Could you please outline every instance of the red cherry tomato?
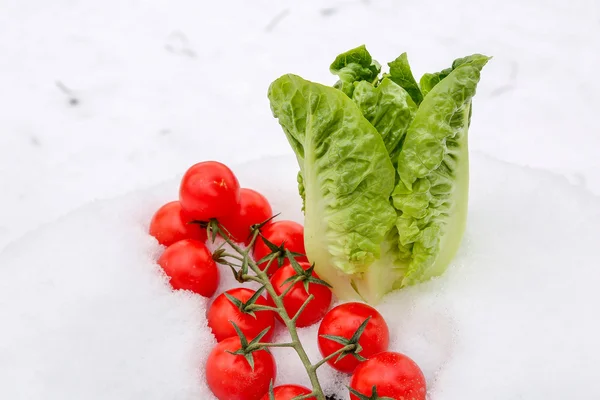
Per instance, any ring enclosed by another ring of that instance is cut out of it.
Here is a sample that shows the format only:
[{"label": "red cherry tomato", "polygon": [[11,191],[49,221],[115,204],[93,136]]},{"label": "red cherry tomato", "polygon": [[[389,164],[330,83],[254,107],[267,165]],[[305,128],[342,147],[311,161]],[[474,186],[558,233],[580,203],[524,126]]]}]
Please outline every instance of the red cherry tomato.
[{"label": "red cherry tomato", "polygon": [[[291,400],[299,396],[306,395],[312,393],[312,391],[302,386],[289,384],[290,385],[283,385],[273,388],[274,400]],[[271,400],[268,392],[261,400]],[[316,397],[310,397],[306,400],[316,400]]]},{"label": "red cherry tomato", "polygon": [[260,400],[269,390],[270,382],[276,378],[276,368],[275,361],[271,353],[264,350],[259,350],[252,353],[254,361],[254,368],[251,367],[247,359],[242,355],[230,354],[241,348],[239,337],[231,337],[217,344],[209,355],[206,365],[206,378],[208,386],[216,397],[220,400]]},{"label": "red cherry tomato", "polygon": [[183,209],[188,217],[195,220],[203,221],[207,221],[213,218],[219,218],[234,213],[239,206],[240,198],[240,188],[238,180],[230,169],[223,164],[212,161],[197,163],[187,170],[181,182],[179,194],[179,199]]},{"label": "red cherry tomato", "polygon": [[263,222],[272,216],[272,209],[267,199],[259,193],[251,189],[241,188],[240,193],[241,198],[239,208],[233,213],[219,219],[219,221],[230,234],[230,238],[236,242],[242,242],[247,245],[250,242],[251,226]]},{"label": "red cherry tomato", "polygon": [[[274,311],[254,311],[254,316],[241,310],[235,305],[222,293],[214,300],[207,313],[208,326],[210,327],[218,342],[231,337],[237,337],[237,334],[231,322],[232,321],[237,325],[244,334],[248,340],[251,340],[266,328],[270,328],[266,335],[260,341],[265,342],[270,341],[274,333],[275,315]],[[245,288],[235,288],[225,292],[239,300],[245,304],[256,292],[253,290]],[[260,296],[254,304],[261,305],[267,305],[266,297]]]},{"label": "red cherry tomato", "polygon": [[211,297],[215,292],[219,283],[219,271],[214,261],[210,252],[204,243],[196,240],[185,239],[175,243],[167,248],[158,260],[158,263],[170,278],[171,286],[175,289],[189,290],[206,297]]},{"label": "red cherry tomato", "polygon": [[[383,397],[388,397],[397,400],[426,400],[426,384],[424,376],[421,370],[413,360],[403,354],[392,352],[382,352],[372,357],[368,360],[360,364],[355,370],[350,383],[351,388],[368,397],[372,394],[372,389],[374,385],[377,389],[378,396]],[[357,396],[351,394],[351,400],[360,400]]]},{"label": "red cherry tomato", "polygon": [[[363,303],[352,302],[342,304],[335,307],[328,312],[320,324],[318,334],[318,345],[322,356],[326,357],[343,347],[343,345],[321,335],[337,336],[350,339],[359,327],[367,318],[371,317],[357,343],[363,348],[359,355],[367,359],[376,354],[388,350],[389,340],[389,329],[384,319],[377,310]],[[337,362],[336,356],[327,363],[339,372],[352,373],[361,362],[351,354],[350,353]]]},{"label": "red cherry tomato", "polygon": [[[300,315],[296,322],[296,327],[304,327],[309,326],[319,321],[326,313],[331,303],[332,297],[332,292],[328,287],[320,284],[309,282],[307,294],[303,282],[297,282],[289,292],[283,297],[283,304],[287,313],[290,318],[294,317],[311,293],[314,297]],[[297,274],[291,265],[288,261],[272,276],[270,280],[277,295],[281,295],[292,282],[283,283],[289,278]],[[305,270],[311,266],[308,262],[299,262],[300,266]],[[267,299],[270,305],[274,305],[273,301],[269,296]],[[313,272],[312,276],[319,279],[318,275]],[[281,321],[279,315],[275,316]]]},{"label": "red cherry tomato", "polygon": [[[302,225],[292,221],[277,221],[265,225],[261,230],[262,236],[270,242],[278,246],[282,246],[291,252],[305,254],[304,239],[304,229]],[[260,236],[254,244],[253,255],[255,261],[258,261],[272,252]],[[267,272],[270,277],[276,270],[278,265],[276,259],[271,264]],[[258,266],[263,270],[267,267],[267,261]],[[308,261],[307,257],[298,257],[297,261]]]},{"label": "red cherry tomato", "polygon": [[159,208],[152,218],[149,230],[150,235],[156,238],[161,245],[169,246],[178,241],[185,239],[191,239],[198,240],[203,242],[207,240],[207,235],[206,230],[201,228],[198,224],[191,223],[183,214],[181,205],[179,201],[172,201]]}]

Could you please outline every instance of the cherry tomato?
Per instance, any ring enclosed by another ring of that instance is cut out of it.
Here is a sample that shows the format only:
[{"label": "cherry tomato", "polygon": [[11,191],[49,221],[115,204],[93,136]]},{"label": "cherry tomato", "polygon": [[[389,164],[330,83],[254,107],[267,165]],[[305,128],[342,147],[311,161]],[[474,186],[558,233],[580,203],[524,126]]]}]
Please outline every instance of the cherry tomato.
[{"label": "cherry tomato", "polygon": [[223,217],[233,213],[239,207],[240,199],[240,188],[238,180],[230,169],[223,164],[212,161],[197,163],[187,170],[181,182],[179,194],[179,199],[183,209],[188,217],[195,220],[206,221],[210,219]]},{"label": "cherry tomato", "polygon": [[[314,297],[300,315],[296,323],[296,327],[304,327],[309,326],[319,321],[326,313],[331,303],[332,297],[332,292],[328,287],[320,284],[309,282],[307,294],[304,286],[304,282],[297,282],[289,292],[283,297],[283,304],[287,313],[290,318],[294,317],[311,293]],[[270,279],[276,293],[280,295],[287,289],[291,282],[283,283],[289,278],[297,274],[291,264],[287,261]],[[306,271],[311,265],[307,262],[299,262],[300,266]],[[270,296],[267,299],[270,305],[275,305]],[[318,275],[312,271],[312,277],[319,279]],[[279,315],[275,316],[281,321]]]},{"label": "cherry tomato", "polygon": [[[277,246],[282,246],[291,252],[305,254],[304,239],[304,229],[302,225],[292,221],[277,221],[265,225],[261,230],[262,236]],[[258,261],[272,252],[260,236],[254,244],[253,253],[254,260]],[[267,272],[270,277],[277,269],[277,259],[271,263]],[[258,266],[263,270],[267,267],[267,261]],[[297,261],[308,261],[307,257],[298,257]]]},{"label": "cherry tomato", "polygon": [[[299,396],[306,395],[312,393],[312,391],[302,386],[289,384],[287,385],[283,385],[273,388],[274,400],[291,400]],[[271,400],[268,392],[261,400]],[[316,400],[316,397],[310,397],[306,400]]]},{"label": "cherry tomato", "polygon": [[[218,342],[230,337],[237,337],[237,333],[230,321],[235,323],[250,341],[254,338],[267,327],[270,327],[269,331],[260,341],[265,342],[270,341],[274,333],[275,315],[274,311],[254,311],[254,315],[243,311],[231,301],[222,293],[214,300],[207,313],[208,326],[210,327]],[[245,303],[257,292],[253,290],[245,288],[235,288],[224,292]],[[261,305],[267,305],[266,297],[260,296],[254,304]]]},{"label": "cherry tomato", "polygon": [[272,209],[267,199],[259,193],[251,189],[242,188],[240,191],[240,206],[234,213],[226,216],[219,219],[219,221],[228,232],[231,239],[237,242],[242,242],[247,245],[250,242],[251,226],[263,222],[272,216]]},{"label": "cherry tomato", "polygon": [[254,361],[254,368],[251,367],[247,359],[242,355],[230,354],[241,348],[239,337],[231,337],[217,344],[209,355],[206,365],[206,379],[209,387],[218,400],[260,400],[269,390],[270,382],[276,378],[276,368],[275,361],[271,353],[264,350],[259,350],[252,353]]},{"label": "cherry tomato", "polygon": [[[343,345],[332,340],[322,337],[321,335],[339,336],[350,340],[358,328],[367,318],[371,317],[357,343],[363,348],[358,354],[367,359],[376,354],[388,350],[389,340],[389,329],[384,319],[377,310],[363,303],[351,302],[336,306],[327,313],[319,326],[318,337],[318,345],[322,356],[326,357],[343,347]],[[336,356],[327,363],[339,372],[351,373],[359,365],[360,361],[350,353],[336,363]]]},{"label": "cherry tomato", "polygon": [[191,239],[198,240],[203,242],[207,240],[207,235],[206,230],[201,228],[198,224],[190,223],[190,220],[186,219],[182,211],[181,205],[179,201],[172,201],[159,208],[152,218],[149,230],[150,235],[156,238],[161,245],[169,246],[178,241],[185,239]]},{"label": "cherry tomato", "polygon": [[171,286],[175,289],[189,290],[206,297],[211,297],[215,292],[219,283],[219,271],[214,261],[210,252],[204,243],[199,241],[189,239],[185,239],[177,242],[167,248],[158,260],[158,263],[170,278]]},{"label": "cherry tomato", "polygon": [[[368,360],[360,364],[355,370],[350,383],[351,388],[367,396],[371,396],[373,385],[377,388],[378,397],[388,397],[397,400],[426,400],[426,384],[424,376],[421,370],[413,360],[403,354],[392,352],[382,352],[372,357]],[[351,400],[359,400],[357,396],[351,394]]]}]

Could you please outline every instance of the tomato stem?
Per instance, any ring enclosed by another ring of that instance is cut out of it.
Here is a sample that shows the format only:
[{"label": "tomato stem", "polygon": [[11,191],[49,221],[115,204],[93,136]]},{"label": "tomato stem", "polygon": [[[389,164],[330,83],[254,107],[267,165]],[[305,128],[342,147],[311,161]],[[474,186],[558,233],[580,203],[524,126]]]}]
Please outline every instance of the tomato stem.
[{"label": "tomato stem", "polygon": [[309,296],[298,310],[292,319],[293,322],[296,323],[301,314],[312,300],[314,299],[314,295],[312,294],[309,295]]},{"label": "tomato stem", "polygon": [[253,304],[245,307],[245,310],[250,311],[269,311],[278,312],[279,310],[278,308],[269,306],[266,306],[258,304]]},{"label": "tomato stem", "polygon": [[235,259],[239,261],[243,261],[243,257],[233,254],[228,253],[224,253],[220,256],[223,257],[230,257]]},{"label": "tomato stem", "polygon": [[313,392],[312,393],[296,397],[295,396],[293,400],[299,400],[310,399],[317,396],[317,393]]},{"label": "tomato stem", "polygon": [[257,282],[262,284],[263,282],[259,277],[252,275],[250,275],[246,274],[242,276],[242,279],[246,281],[252,281]]},{"label": "tomato stem", "polygon": [[304,278],[301,276],[297,276],[296,279],[295,279],[291,282],[290,283],[281,294],[279,297],[282,299],[287,295],[297,282],[301,281]]},{"label": "tomato stem", "polygon": [[356,346],[355,344],[350,344],[343,347],[332,353],[318,362],[311,367],[315,370],[316,370],[328,361],[341,354],[341,353],[354,350]]},{"label": "tomato stem", "polygon": [[295,344],[291,342],[281,343],[261,342],[254,345],[258,348],[281,347],[294,348]]},{"label": "tomato stem", "polygon": [[[225,252],[222,257],[228,256],[234,259],[247,263],[248,266],[256,275],[245,274],[241,275],[243,280],[254,281],[262,284],[274,303],[276,307],[270,307],[255,305],[247,307],[256,311],[270,309],[278,313],[290,334],[291,340],[289,343],[255,343],[250,346],[258,348],[273,347],[290,347],[295,350],[303,364],[310,380],[313,390],[311,394],[299,397],[299,399],[306,399],[314,397],[318,400],[326,400],[317,375],[317,369],[333,356],[337,355],[344,351],[349,350],[346,346],[325,359],[313,364],[307,354],[301,342],[297,331],[296,322],[298,318],[307,306],[314,296],[310,295],[293,317],[289,316],[284,307],[283,298],[294,285],[296,281],[292,282],[288,288],[280,295],[277,294],[271,282],[267,273],[273,261],[277,261],[277,256],[268,261],[266,266],[263,271],[250,255],[250,250],[260,233],[257,228],[252,234],[252,238],[247,249],[243,249],[231,240],[228,235],[220,234],[226,242],[238,255],[232,255]],[[215,229],[222,233],[220,225],[216,224]],[[299,275],[298,282],[303,278]]]}]

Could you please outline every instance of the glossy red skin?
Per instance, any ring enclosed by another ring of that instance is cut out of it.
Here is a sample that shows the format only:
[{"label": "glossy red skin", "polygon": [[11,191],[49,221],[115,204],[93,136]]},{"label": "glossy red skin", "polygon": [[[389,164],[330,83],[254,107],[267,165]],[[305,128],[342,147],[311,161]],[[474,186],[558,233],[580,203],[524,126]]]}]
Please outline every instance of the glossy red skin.
[{"label": "glossy red skin", "polygon": [[[284,247],[291,252],[305,254],[304,239],[304,229],[301,224],[291,221],[284,220],[268,223],[261,229],[261,233],[267,240],[276,245],[279,246],[285,242]],[[258,261],[267,255],[271,253],[271,251],[260,236],[254,244],[253,253],[254,261]],[[277,269],[277,260],[274,260],[267,272],[270,277]],[[308,261],[307,257],[298,257],[297,261]],[[263,270],[267,267],[267,262],[258,265]]]},{"label": "glossy red skin", "polygon": [[[318,334],[318,346],[323,357],[328,356],[344,346],[334,341],[321,337],[323,335],[339,336],[350,339],[362,323],[370,316],[370,319],[358,342],[362,348],[360,355],[367,359],[378,353],[388,350],[389,342],[389,329],[384,319],[377,310],[363,303],[351,302],[336,306],[327,313],[320,324]],[[339,371],[351,374],[361,362],[352,355],[348,355],[336,362],[337,356],[327,362],[330,366]]]},{"label": "glossy red skin", "polygon": [[189,290],[206,297],[211,297],[215,292],[219,283],[219,271],[211,253],[203,242],[189,239],[185,239],[177,242],[167,248],[159,258],[158,263],[170,278],[170,282],[173,289]]},{"label": "glossy red skin", "polygon": [[240,188],[238,180],[231,170],[223,164],[213,161],[199,163],[194,165],[187,170],[182,179],[179,192],[179,199],[186,216],[194,220],[203,221],[207,221],[213,218],[220,218],[235,212],[239,206],[240,200]]},{"label": "glossy red skin", "polygon": [[206,230],[201,228],[198,224],[191,224],[189,219],[184,216],[181,205],[179,201],[172,201],[159,208],[153,216],[150,224],[149,233],[158,240],[161,245],[168,246],[178,241],[185,239],[191,239],[198,240],[203,242],[207,240],[207,235]]},{"label": "glossy red skin", "polygon": [[[377,387],[378,396],[383,397],[389,397],[396,400],[426,400],[426,384],[425,379],[421,370],[413,360],[403,354],[392,352],[382,352],[372,357],[368,360],[360,364],[355,370],[350,383],[350,387],[367,396],[371,395],[373,386]],[[351,394],[351,400],[358,400],[357,396]]]},{"label": "glossy red skin", "polygon": [[[313,283],[309,283],[309,287],[308,294],[305,290],[303,282],[297,282],[291,290],[287,293],[283,299],[284,306],[290,318],[294,317],[297,312],[311,293],[315,296],[308,304],[296,322],[296,327],[307,327],[321,320],[329,308],[332,298],[332,291],[326,286]],[[283,283],[286,279],[296,275],[294,270],[289,262],[283,265],[270,279],[276,293],[280,295],[287,289],[291,282]],[[307,262],[299,262],[304,270],[308,269],[311,265]],[[269,295],[267,299],[270,305],[275,305]],[[319,278],[317,274],[313,272],[311,276]],[[279,315],[275,316],[281,321]]]},{"label": "glossy red skin", "polygon": [[260,350],[253,353],[254,359],[254,371],[244,356],[231,354],[226,351],[235,352],[241,348],[239,337],[231,337],[217,344],[209,355],[205,368],[207,384],[215,396],[220,400],[259,400],[268,393],[270,382],[276,378],[276,367],[274,358],[270,353],[264,350]]},{"label": "glossy red skin", "polygon": [[[289,384],[291,385],[282,385],[274,388],[273,392],[275,400],[291,400],[298,396],[310,394],[312,391],[302,386]],[[261,400],[270,400],[268,392]],[[306,400],[316,400],[316,397],[311,397]]]},{"label": "glossy red skin", "polygon": [[[275,313],[272,311],[254,311],[256,318],[249,314],[241,312],[222,292],[214,301],[208,310],[207,315],[208,324],[218,342],[220,342],[230,337],[237,337],[237,333],[230,321],[233,321],[242,331],[248,340],[252,340],[262,331],[269,326],[270,328],[266,335],[261,339],[262,343],[270,341],[274,333],[275,319]],[[230,295],[244,302],[248,301],[256,292],[253,290],[245,288],[235,288],[225,291]],[[262,296],[254,303],[260,305],[267,305],[266,298]]]},{"label": "glossy red skin", "polygon": [[251,189],[243,188],[240,191],[240,205],[234,213],[226,216],[218,220],[229,233],[230,238],[236,242],[248,245],[250,241],[251,226],[265,221],[272,216],[272,209],[267,199],[261,194]]}]

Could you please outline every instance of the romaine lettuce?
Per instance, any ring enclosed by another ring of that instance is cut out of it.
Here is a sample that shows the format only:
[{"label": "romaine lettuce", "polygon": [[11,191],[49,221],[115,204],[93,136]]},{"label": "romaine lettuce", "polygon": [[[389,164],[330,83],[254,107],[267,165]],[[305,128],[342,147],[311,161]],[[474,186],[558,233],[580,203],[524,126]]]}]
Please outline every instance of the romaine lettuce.
[{"label": "romaine lettuce", "polygon": [[373,304],[391,290],[422,281],[442,273],[451,261],[460,245],[466,221],[469,177],[467,132],[470,120],[471,102],[483,67],[490,58],[479,54],[456,60],[450,68],[439,73],[424,75],[419,86],[413,76],[405,53],[390,63],[390,73],[380,76],[380,65],[370,57],[366,47],[362,46],[339,55],[329,69],[341,78],[333,88],[313,83],[294,75],[285,75],[272,83],[268,95],[274,116],[278,119],[296,155],[300,168],[298,182],[305,213],[305,243],[308,259],[316,264],[316,272],[332,285],[337,296],[343,299],[360,297]]}]

